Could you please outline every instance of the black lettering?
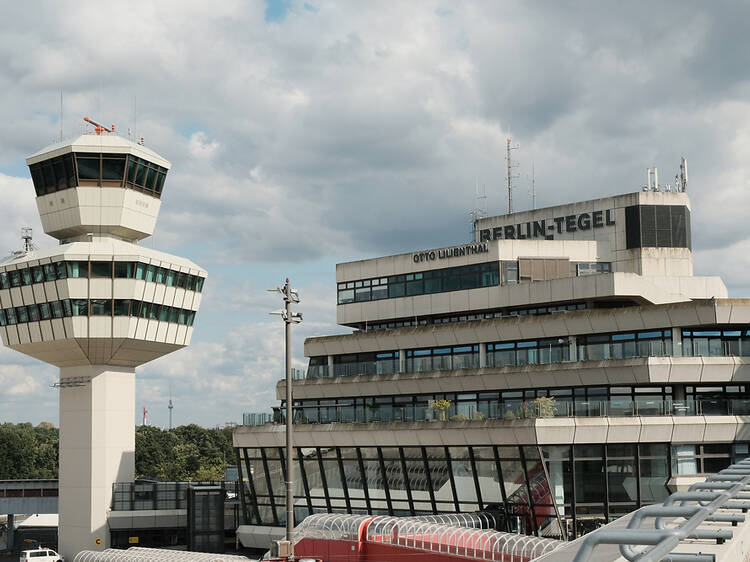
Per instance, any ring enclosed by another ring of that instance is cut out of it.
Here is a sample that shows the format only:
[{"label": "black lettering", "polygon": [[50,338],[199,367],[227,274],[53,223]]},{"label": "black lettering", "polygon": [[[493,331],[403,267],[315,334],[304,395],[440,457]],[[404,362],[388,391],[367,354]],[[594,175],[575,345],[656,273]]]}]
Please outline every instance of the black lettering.
[{"label": "black lettering", "polygon": [[564,220],[565,222],[565,217],[557,217],[553,219],[556,225],[558,233],[562,233],[562,227]]},{"label": "black lettering", "polygon": [[604,226],[603,221],[603,211],[595,211],[592,213],[593,221],[593,227],[595,228],[599,228]]},{"label": "black lettering", "polygon": [[515,239],[515,234],[513,225],[509,225],[504,227],[504,238],[507,239]]},{"label": "black lettering", "polygon": [[533,237],[535,238],[540,236],[544,236],[546,229],[545,219],[540,221],[534,221],[533,230]]},{"label": "black lettering", "polygon": [[457,255],[461,256],[465,256],[465,248],[459,248],[461,249],[457,249],[458,253]]},{"label": "black lettering", "polygon": [[419,263],[419,255],[417,254],[416,253],[413,257],[414,264],[415,263]]},{"label": "black lettering", "polygon": [[429,255],[430,259],[430,260],[434,261],[436,259],[436,255],[434,251],[431,251]]},{"label": "black lettering", "polygon": [[575,219],[576,219],[575,215],[565,216],[565,220],[566,232],[575,232],[576,230],[576,224]]},{"label": "black lettering", "polygon": [[503,231],[502,227],[494,227],[492,231],[493,237],[494,240],[501,239],[502,237],[502,231]]},{"label": "black lettering", "polygon": [[516,228],[517,234],[518,239],[525,239],[528,237],[522,233],[522,225],[520,224],[518,224]]},{"label": "black lettering", "polygon": [[606,226],[608,226],[615,225],[615,221],[613,217],[612,216],[612,211],[608,209],[605,213],[605,222]]},{"label": "black lettering", "polygon": [[589,213],[583,213],[578,216],[577,225],[579,230],[589,230],[591,227],[591,222]]},{"label": "black lettering", "polygon": [[483,229],[481,230],[480,231],[480,242],[483,242],[491,239],[491,231],[488,229]]}]

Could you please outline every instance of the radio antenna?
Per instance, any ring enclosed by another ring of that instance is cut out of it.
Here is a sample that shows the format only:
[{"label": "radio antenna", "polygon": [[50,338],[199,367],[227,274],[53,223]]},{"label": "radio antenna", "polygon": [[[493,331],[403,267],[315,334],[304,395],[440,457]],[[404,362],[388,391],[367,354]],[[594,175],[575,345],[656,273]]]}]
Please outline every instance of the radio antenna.
[{"label": "radio antenna", "polygon": [[512,146],[512,141],[509,137],[507,140],[506,156],[507,168],[507,179],[508,201],[508,214],[513,213],[513,203],[512,196],[513,184],[512,186],[513,179],[517,179],[519,175],[513,175],[512,170],[517,167],[517,164],[513,164],[511,155],[511,151],[519,148],[519,145]]}]

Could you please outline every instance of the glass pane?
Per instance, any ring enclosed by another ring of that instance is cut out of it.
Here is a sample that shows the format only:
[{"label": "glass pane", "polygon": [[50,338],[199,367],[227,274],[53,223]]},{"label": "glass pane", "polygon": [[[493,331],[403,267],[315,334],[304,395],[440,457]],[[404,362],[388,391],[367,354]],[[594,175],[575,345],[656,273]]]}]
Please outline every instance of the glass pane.
[{"label": "glass pane", "polygon": [[91,314],[101,316],[105,315],[109,316],[112,312],[112,301],[109,299],[91,299]]},{"label": "glass pane", "polygon": [[78,173],[79,179],[86,180],[99,180],[99,155],[92,157],[87,157],[77,153],[76,158],[78,169]]},{"label": "glass pane", "polygon": [[114,274],[116,278],[134,278],[135,272],[135,264],[132,262],[115,262],[114,267]]},{"label": "glass pane", "polygon": [[102,262],[93,261],[91,264],[91,277],[99,277],[112,278],[112,262]]},{"label": "glass pane", "polygon": [[104,156],[102,162],[102,180],[122,180],[124,175],[125,163],[124,156],[118,157]]}]

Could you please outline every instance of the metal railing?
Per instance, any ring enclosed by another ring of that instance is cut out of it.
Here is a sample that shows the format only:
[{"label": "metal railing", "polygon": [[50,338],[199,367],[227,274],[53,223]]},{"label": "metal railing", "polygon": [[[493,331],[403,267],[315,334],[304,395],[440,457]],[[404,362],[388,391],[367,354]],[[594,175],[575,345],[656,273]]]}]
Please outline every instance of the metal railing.
[{"label": "metal railing", "polygon": [[[621,555],[629,561],[648,562],[666,561],[675,562],[715,562],[715,554],[693,553],[673,553],[674,549],[685,539],[717,540],[718,545],[734,537],[731,529],[717,528],[699,528],[705,522],[730,523],[734,526],[745,521],[745,515],[738,513],[726,513],[730,510],[740,510],[745,514],[750,507],[750,459],[745,459],[710,477],[705,482],[693,484],[687,492],[677,492],[668,497],[663,504],[648,506],[635,511],[625,530],[603,529],[592,533],[585,538],[573,562],[586,562],[590,560],[596,547],[601,544],[619,545]],[[655,518],[654,529],[644,529],[640,526],[645,518]]]}]

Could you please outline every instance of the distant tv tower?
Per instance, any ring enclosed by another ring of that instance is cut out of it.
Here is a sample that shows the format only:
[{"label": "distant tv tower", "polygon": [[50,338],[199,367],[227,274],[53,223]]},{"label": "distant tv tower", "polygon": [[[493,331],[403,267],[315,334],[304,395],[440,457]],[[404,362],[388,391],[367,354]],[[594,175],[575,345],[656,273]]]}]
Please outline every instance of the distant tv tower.
[{"label": "distant tv tower", "polygon": [[147,415],[148,411],[146,407],[143,407],[143,423],[141,423],[145,426],[147,423]]},{"label": "distant tv tower", "polygon": [[173,404],[171,390],[170,388],[170,394],[168,406],[169,412],[169,429],[171,432],[172,426],[172,418]]}]

